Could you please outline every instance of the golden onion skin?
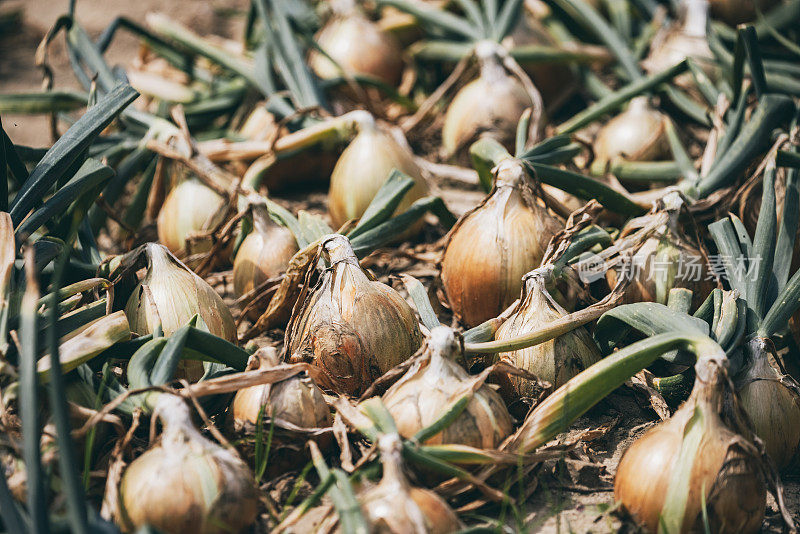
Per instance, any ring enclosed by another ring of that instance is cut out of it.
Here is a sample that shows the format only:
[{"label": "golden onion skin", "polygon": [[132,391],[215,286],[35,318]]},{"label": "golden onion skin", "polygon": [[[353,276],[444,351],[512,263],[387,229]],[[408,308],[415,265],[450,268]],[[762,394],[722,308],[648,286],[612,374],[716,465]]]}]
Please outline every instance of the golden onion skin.
[{"label": "golden onion skin", "polygon": [[255,521],[258,508],[258,500],[252,472],[235,453],[204,438],[191,423],[188,410],[182,400],[177,401],[185,407],[173,402],[165,403],[163,397],[159,400],[158,411],[166,425],[160,442],[132,462],[126,469],[121,479],[118,518],[127,532],[148,525],[168,534],[210,534],[240,532]]},{"label": "golden onion skin", "polygon": [[[415,363],[400,380],[393,385],[383,396],[384,404],[395,420],[400,435],[410,439],[420,430],[433,424],[464,390],[471,377],[455,360],[462,352],[462,340],[456,332],[444,326],[432,329],[423,359]],[[485,383],[476,391],[464,410],[448,427],[424,443],[431,444],[457,444],[489,449],[496,448],[503,439],[512,433],[513,427],[511,417],[499,394]]]},{"label": "golden onion skin", "polygon": [[[499,358],[533,374],[538,378],[550,382],[554,388],[558,388],[585,369],[600,360],[601,356],[598,349],[585,327],[579,327],[552,340],[527,348],[499,354]],[[536,270],[525,277],[519,305],[512,315],[498,328],[494,339],[500,341],[507,340],[536,331],[546,324],[566,316],[568,312],[551,297],[545,286],[545,276]],[[510,376],[509,379],[517,395],[521,397],[534,398],[540,391],[538,385],[522,377]]]},{"label": "golden onion skin", "polygon": [[609,121],[600,131],[595,140],[594,148],[596,159],[601,162],[609,162],[616,157],[621,156],[630,161],[651,161],[660,159],[669,154],[669,146],[666,134],[665,123],[665,117],[659,112],[650,107],[647,101],[647,97],[640,97],[632,100],[627,109]]},{"label": "golden onion skin", "polygon": [[268,213],[263,213],[259,207],[254,207],[253,216],[253,231],[248,234],[242,242],[233,263],[233,274],[234,292],[239,297],[253,290],[267,280],[276,277],[285,271],[290,260],[299,249],[295,237],[289,229],[279,225],[270,219]]},{"label": "golden onion skin", "polygon": [[[153,333],[159,318],[164,335],[168,336],[181,327],[186,325],[193,316],[198,314],[212,334],[232,342],[236,342],[237,336],[235,324],[230,311],[221,298],[207,282],[195,274],[163,246],[155,243],[149,243],[145,246],[148,262],[147,272],[130,297],[124,309],[132,331],[142,335]],[[153,314],[151,308],[147,303],[143,286],[148,286],[158,313],[158,318]]]},{"label": "golden onion skin", "polygon": [[406,211],[412,203],[428,195],[428,187],[411,153],[389,134],[370,121],[361,121],[359,125],[359,132],[342,153],[332,173],[328,199],[330,216],[334,227],[340,227],[349,220],[361,217],[394,168],[414,178],[415,184],[407,193],[396,209],[396,214]]},{"label": "golden onion skin", "polygon": [[768,348],[771,342],[762,338],[755,338],[749,342],[748,347],[751,363],[736,383],[741,402],[750,419],[755,433],[764,443],[765,450],[780,471],[790,471],[800,466],[800,398],[798,384],[793,378],[780,371],[780,367]]},{"label": "golden onion skin", "polygon": [[[648,57],[641,63],[646,71],[651,74],[663,71],[690,57],[694,59],[707,75],[713,78],[717,77],[716,61],[708,43],[707,32],[708,5],[706,0],[687,0],[681,5],[685,10],[683,21],[678,22],[658,33],[652,42]],[[694,88],[695,82],[691,73],[684,73],[674,78],[675,84],[687,88]]]},{"label": "golden onion skin", "polygon": [[225,214],[220,209],[226,201],[213,190],[196,179],[187,179],[175,187],[167,196],[157,218],[158,240],[172,252],[179,257],[210,251],[212,245],[211,241],[195,243],[191,251],[186,251],[186,239],[193,235],[203,233],[213,229],[221,222]]},{"label": "golden onion skin", "polygon": [[368,488],[359,494],[358,499],[365,518],[370,525],[372,532],[389,534],[412,533],[446,534],[460,530],[462,526],[456,515],[442,498],[432,491],[411,486],[402,471],[401,440],[397,434],[382,435],[378,441],[383,469],[382,480],[376,485]]},{"label": "golden onion skin", "polygon": [[464,148],[480,134],[487,134],[512,150],[517,124],[524,110],[532,105],[531,100],[520,81],[507,73],[494,55],[481,59],[481,69],[479,77],[462,87],[455,96],[446,110],[442,132],[442,146],[447,157],[453,156]]},{"label": "golden onion skin", "polygon": [[540,263],[551,237],[562,228],[562,223],[540,204],[533,191],[532,180],[518,162],[506,161],[498,165],[494,189],[478,207],[462,216],[450,232],[441,263],[441,277],[448,302],[454,313],[466,326],[472,327],[498,315],[515,301],[522,287],[522,277]]},{"label": "golden onion skin", "polygon": [[[207,327],[210,333],[234,343],[237,339],[237,330],[231,312],[222,299],[207,282],[195,274],[162,245],[149,242],[145,247],[148,263],[147,272],[128,299],[125,310],[131,330],[141,335],[152,334],[159,322],[165,336],[169,336],[190,321],[194,315],[199,315]],[[179,363],[179,374],[194,383],[203,375],[204,369],[203,362],[195,360],[184,360]],[[144,286],[148,287],[158,314],[153,313],[152,306],[148,305]]]},{"label": "golden onion skin", "polygon": [[[310,429],[329,426],[331,422],[330,410],[327,405],[321,391],[309,377],[297,375],[279,382],[248,387],[239,390],[234,397],[231,407],[231,414],[236,425],[250,424],[256,425],[263,408],[264,416],[302,428]],[[248,370],[253,370],[278,366],[280,362],[274,350],[259,350],[248,364]]]},{"label": "golden onion skin", "polygon": [[[382,31],[380,27],[355,9],[345,14],[334,16],[317,34],[315,38],[318,45],[349,74],[360,74],[373,77],[391,86],[398,86],[403,70],[403,52],[399,42],[392,34]],[[321,53],[313,50],[309,55],[309,66],[319,77],[324,79],[337,77],[341,75],[339,68]]]},{"label": "golden onion skin", "polygon": [[[693,308],[699,306],[714,287],[713,281],[709,278],[706,264],[700,251],[692,245],[679,238],[679,209],[668,208],[669,216],[668,223],[657,229],[656,233],[647,239],[635,253],[628,263],[621,268],[623,274],[631,279],[624,292],[624,303],[645,302],[655,302],[666,304],[671,288],[689,288],[693,293]],[[618,281],[620,273],[612,269],[606,273],[610,287],[614,287]]]},{"label": "golden onion skin", "polygon": [[[721,363],[713,362],[702,369],[698,368],[698,376],[691,396],[670,419],[649,430],[624,453],[616,473],[614,495],[648,532],[661,532],[660,521],[680,521],[681,517],[668,517],[667,498],[671,490],[677,488],[686,508],[677,532],[702,531],[702,508],[704,500],[712,533],[758,532],[764,517],[766,502],[766,488],[760,449],[750,441],[752,433],[747,427],[746,418],[737,404],[738,400],[730,389],[729,381]],[[687,486],[680,487],[679,471],[682,462],[692,462]],[[698,431],[700,436],[694,449]]]},{"label": "golden onion skin", "polygon": [[390,287],[371,279],[361,268],[346,237],[339,235],[332,235],[323,240],[320,248],[332,266],[322,274],[319,282],[305,301],[297,304],[286,334],[286,347],[293,360],[308,361],[321,371],[320,385],[340,393],[355,394],[364,390],[371,382],[415,353],[422,343],[422,336],[413,310],[399,294]]}]

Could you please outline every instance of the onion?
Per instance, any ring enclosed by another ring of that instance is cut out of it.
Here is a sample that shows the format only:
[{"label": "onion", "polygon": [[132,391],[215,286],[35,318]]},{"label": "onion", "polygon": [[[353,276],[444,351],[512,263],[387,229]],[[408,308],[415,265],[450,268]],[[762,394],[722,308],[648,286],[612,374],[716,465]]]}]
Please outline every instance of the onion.
[{"label": "onion", "polygon": [[459,90],[446,110],[442,135],[442,146],[447,156],[453,156],[479,135],[485,133],[512,149],[517,125],[524,110],[532,105],[531,99],[520,81],[507,73],[498,56],[497,44],[488,42],[477,45],[475,53],[480,65],[480,76]]},{"label": "onion", "polygon": [[[329,426],[331,422],[330,412],[321,391],[309,377],[296,375],[280,382],[247,387],[236,392],[231,407],[231,415],[237,430],[249,425],[258,424],[260,414],[273,420],[278,424],[289,427],[293,426],[303,429],[319,428]],[[248,364],[248,371],[278,366],[280,362],[274,350],[262,349],[252,356]]]},{"label": "onion", "polygon": [[[670,290],[674,288],[685,288],[693,291],[693,307],[698,307],[713,288],[712,281],[708,279],[706,263],[698,249],[680,237],[683,233],[679,220],[681,199],[676,195],[669,195],[664,198],[667,223],[656,230],[654,234],[646,240],[633,256],[622,265],[619,272],[612,269],[606,272],[611,287],[615,286],[620,273],[632,279],[625,289],[624,302],[655,302],[666,304]],[[663,216],[663,213],[656,212],[645,217]]]},{"label": "onion", "polygon": [[[155,243],[147,243],[142,250],[148,264],[146,273],[129,298],[125,310],[131,330],[141,335],[153,333],[158,323],[167,337],[189,322],[194,315],[199,315],[210,333],[232,342],[236,342],[237,336],[235,325],[230,311],[221,298],[207,282],[195,274],[162,245]],[[153,301],[149,303],[143,286],[148,286]]]},{"label": "onion", "polygon": [[[400,434],[406,438],[411,438],[420,430],[427,427],[439,419],[454,402],[468,391],[473,380],[455,360],[463,355],[463,339],[456,331],[441,325],[432,330],[423,356],[383,396],[383,401],[396,423]],[[427,444],[457,444],[485,448],[494,448],[513,431],[511,418],[500,396],[489,386],[484,384],[475,391],[464,410],[445,430],[427,440]]]},{"label": "onion", "polygon": [[415,180],[415,185],[407,193],[397,208],[395,213],[403,213],[415,201],[427,195],[428,188],[410,151],[395,140],[393,136],[376,125],[374,120],[369,114],[365,113],[357,118],[358,133],[342,153],[333,170],[328,198],[330,215],[334,226],[339,227],[349,220],[361,217],[378,191],[384,184],[393,169],[398,169]]},{"label": "onion", "polygon": [[669,154],[669,143],[666,135],[665,116],[648,105],[648,97],[638,97],[632,99],[627,109],[609,121],[598,133],[593,146],[596,158],[596,162],[604,167],[616,157],[621,156],[630,161],[648,161],[657,160]]},{"label": "onion", "polygon": [[303,301],[299,300],[286,332],[286,347],[293,360],[308,361],[320,370],[319,384],[339,393],[355,394],[362,391],[374,380],[415,353],[421,344],[422,338],[414,311],[399,294],[390,287],[371,278],[360,266],[346,237],[334,234],[323,239],[320,246],[321,255],[331,266],[323,272],[317,285]]},{"label": "onion", "polygon": [[462,217],[450,232],[441,263],[441,276],[447,299],[456,316],[466,325],[471,327],[498,315],[517,299],[522,285],[521,278],[541,262],[550,238],[562,228],[562,223],[547,211],[534,192],[534,183],[522,163],[516,160],[505,160],[496,167],[494,189],[479,206]]},{"label": "onion", "polygon": [[[348,74],[362,74],[376,78],[392,86],[399,84],[403,69],[402,48],[394,36],[381,30],[378,25],[370,20],[351,2],[344,2],[344,8],[337,10],[333,17],[316,35],[317,44]],[[312,51],[309,56],[309,66],[322,79],[337,77],[341,75],[339,68],[324,55],[316,51]]]},{"label": "onion", "polygon": [[[237,336],[236,326],[230,311],[221,298],[207,282],[195,274],[162,245],[154,243],[148,243],[142,248],[148,262],[147,272],[128,299],[125,309],[131,331],[144,335],[153,333],[159,323],[165,336],[169,336],[188,322],[197,314],[212,334],[232,342],[236,342]],[[203,362],[195,360],[182,360],[178,366],[179,375],[194,383],[202,377],[204,370]],[[152,297],[152,303],[148,300],[145,286],[149,289],[149,293]]]},{"label": "onion", "polygon": [[298,250],[296,239],[290,230],[274,222],[270,217],[266,206],[262,204],[253,204],[252,208],[253,220],[253,230],[245,238],[240,245],[233,264],[233,279],[235,295],[241,296],[251,291],[267,280],[276,277],[286,270],[289,261]]},{"label": "onion", "polygon": [[461,524],[456,515],[442,498],[432,491],[411,486],[402,471],[401,440],[397,434],[389,434],[379,437],[378,444],[383,472],[382,479],[377,485],[360,492],[359,499],[364,517],[371,526],[372,532],[381,533],[416,533],[445,534],[460,530]]},{"label": "onion", "polygon": [[[685,10],[683,22],[675,24],[657,35],[654,39],[647,59],[642,63],[648,73],[656,73],[667,69],[689,57],[694,58],[707,74],[713,75],[715,59],[707,41],[707,24],[708,4],[707,0],[684,0],[682,5]],[[691,73],[685,73],[675,78],[675,82],[684,87],[689,87],[695,85]]]},{"label": "onion", "polygon": [[776,359],[768,348],[771,343],[765,338],[755,338],[748,343],[746,352],[749,358],[749,365],[737,376],[736,385],[742,404],[752,423],[755,433],[763,440],[766,452],[780,470],[790,470],[800,465],[800,387],[794,379],[782,371]]},{"label": "onion", "polygon": [[184,401],[174,396],[161,394],[156,408],[164,427],[160,442],[132,462],[125,471],[121,479],[118,518],[126,530],[135,530],[146,525],[168,534],[208,534],[238,532],[254,523],[257,514],[258,500],[253,475],[245,463],[230,449],[222,447],[202,436],[191,422],[189,410]]},{"label": "onion", "polygon": [[195,178],[190,178],[182,182],[169,193],[165,200],[157,219],[158,240],[180,258],[209,251],[213,244],[209,239],[193,243],[191,250],[186,250],[187,238],[210,231],[223,221],[225,214],[222,209],[226,200],[216,192]]},{"label": "onion", "polygon": [[[506,353],[501,353],[499,357],[517,367],[535,375],[540,379],[548,381],[557,389],[586,368],[600,360],[601,356],[597,347],[588,332],[581,326],[556,338],[534,346]],[[498,329],[494,338],[499,341],[515,338],[535,331],[548,323],[564,317],[568,312],[552,298],[546,287],[546,281],[549,275],[548,270],[538,269],[527,274],[524,279],[524,284],[517,308],[513,313]],[[511,376],[510,380],[516,393],[521,397],[534,397],[540,390],[537,385],[521,377]]]},{"label": "onion", "polygon": [[766,499],[765,479],[760,450],[752,441],[753,437],[723,366],[728,361],[702,360],[696,366],[697,376],[692,394],[670,419],[651,429],[625,452],[618,466],[614,487],[615,498],[650,532],[686,532],[703,530],[702,508],[706,508],[711,532],[758,532],[764,517]]}]

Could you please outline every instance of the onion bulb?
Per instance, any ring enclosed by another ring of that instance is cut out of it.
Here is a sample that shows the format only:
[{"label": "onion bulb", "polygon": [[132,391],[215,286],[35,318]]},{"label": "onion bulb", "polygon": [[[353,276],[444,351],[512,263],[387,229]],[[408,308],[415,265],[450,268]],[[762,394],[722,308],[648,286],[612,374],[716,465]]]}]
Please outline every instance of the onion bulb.
[{"label": "onion bulb", "polygon": [[381,481],[376,485],[361,492],[358,497],[364,517],[370,525],[372,533],[411,533],[446,534],[460,530],[461,524],[456,515],[442,498],[432,491],[411,486],[402,470],[402,443],[398,434],[385,434],[378,439],[378,445],[383,472]]},{"label": "onion bulb", "polygon": [[[278,424],[288,428],[292,426],[303,429],[319,428],[329,426],[331,422],[330,412],[321,391],[308,376],[296,375],[277,383],[258,385],[240,389],[234,397],[231,407],[231,413],[236,431],[248,425],[258,424],[260,414],[273,420]],[[248,371],[278,366],[280,362],[274,350],[262,349],[252,356],[248,364]]]},{"label": "onion bulb", "polygon": [[298,250],[298,245],[295,237],[289,229],[274,222],[271,218],[265,205],[257,203],[252,205],[253,229],[243,240],[237,252],[233,265],[233,281],[235,294],[239,297],[251,291],[267,280],[276,277],[285,271],[290,260]]},{"label": "onion bulb", "polygon": [[398,214],[407,210],[412,203],[428,194],[428,187],[410,151],[402,145],[388,132],[381,129],[369,114],[364,113],[356,118],[358,133],[342,153],[332,173],[328,200],[330,216],[335,227],[340,227],[349,220],[361,217],[379,190],[384,184],[394,168],[414,178],[415,184],[407,193],[394,212]]},{"label": "onion bulb", "polygon": [[758,532],[765,514],[766,488],[761,453],[747,425],[746,418],[733,391],[725,367],[726,361],[703,359],[696,364],[697,377],[690,397],[671,418],[649,430],[624,453],[617,470],[614,489],[615,497],[650,532],[686,532],[703,530],[703,505],[706,510],[711,532]]},{"label": "onion bulb", "polygon": [[209,251],[213,243],[209,240],[202,240],[198,242],[193,242],[190,250],[186,250],[187,238],[207,232],[213,229],[222,222],[225,214],[222,208],[225,203],[225,199],[212,189],[195,178],[190,178],[177,185],[167,196],[157,218],[157,228],[159,241],[180,258]]},{"label": "onion bulb", "polygon": [[[445,326],[439,326],[432,330],[422,358],[416,361],[406,374],[383,395],[383,401],[396,422],[399,433],[406,438],[411,438],[420,430],[429,426],[441,417],[448,408],[471,387],[472,379],[455,360],[463,355],[463,340],[457,332]],[[488,385],[483,384],[475,392],[461,414],[441,432],[427,440],[427,444],[457,444],[483,448],[494,448],[513,431],[511,417],[498,393]]]},{"label": "onion bulb", "polygon": [[[695,59],[700,67],[710,75],[714,72],[714,56],[708,43],[707,32],[708,4],[707,0],[684,0],[682,4],[684,11],[683,22],[679,22],[659,33],[653,40],[649,55],[642,64],[648,73],[657,73],[669,68],[689,57]],[[675,78],[676,83],[682,86],[693,86],[694,82],[691,73],[684,73]]]},{"label": "onion bulb", "polygon": [[478,207],[462,216],[450,232],[441,263],[441,276],[446,296],[453,311],[465,325],[472,327],[498,315],[515,301],[520,292],[523,276],[540,263],[551,237],[562,228],[562,223],[548,211],[535,194],[533,180],[518,160],[505,160],[496,167],[494,189]]},{"label": "onion bulb", "polygon": [[[550,382],[554,388],[558,388],[582,371],[600,360],[601,356],[598,349],[587,330],[581,326],[556,338],[534,346],[510,352],[500,354],[499,358],[535,375],[540,379]],[[498,329],[495,335],[496,340],[501,341],[510,339],[534,332],[548,323],[566,316],[568,312],[551,296],[546,287],[547,272],[541,269],[536,269],[525,276],[518,306],[513,313]],[[522,377],[512,376],[509,378],[517,395],[521,397],[534,397],[540,390],[537,385]]]},{"label": "onion bulb", "polygon": [[[164,334],[168,336],[189,322],[194,315],[199,315],[210,333],[232,342],[236,342],[237,336],[236,326],[230,311],[222,299],[208,283],[189,269],[164,246],[156,243],[148,243],[142,249],[147,261],[147,272],[129,298],[125,308],[131,331],[144,335],[153,333],[159,323]],[[203,375],[204,367],[202,361],[192,360],[182,360],[178,368],[180,375],[192,382],[196,381]],[[152,296],[152,302],[149,301],[148,294]],[[145,292],[145,286],[150,290]]]},{"label": "onion bulb", "polygon": [[597,164],[601,164],[603,168],[616,157],[621,156],[630,161],[649,161],[658,160],[669,154],[669,144],[666,134],[665,117],[649,105],[647,97],[639,97],[632,99],[627,109],[604,125],[598,133],[594,144],[594,148]]},{"label": "onion bulb", "polygon": [[749,357],[749,365],[737,376],[736,385],[742,404],[752,423],[755,434],[759,436],[764,443],[766,452],[780,470],[790,470],[800,465],[800,387],[792,377],[782,372],[777,361],[768,348],[770,343],[766,338],[755,338],[748,343],[746,351]]},{"label": "onion bulb", "polygon": [[184,401],[174,396],[161,394],[156,408],[164,427],[160,442],[132,462],[121,478],[118,517],[125,529],[131,531],[147,525],[167,534],[208,534],[238,532],[253,524],[257,515],[258,501],[253,474],[244,462],[230,449],[222,447],[204,437],[192,424],[189,411]]},{"label": "onion bulb", "polygon": [[[194,315],[199,315],[210,333],[232,342],[236,342],[237,334],[234,321],[230,311],[221,298],[207,282],[195,274],[162,245],[155,243],[144,244],[143,252],[147,261],[146,273],[129,298],[125,310],[131,330],[141,335],[153,333],[159,321],[164,334],[168,336],[189,322]],[[148,302],[144,286],[148,286],[153,302]]]},{"label": "onion bulb", "polygon": [[364,390],[371,382],[415,353],[422,343],[422,337],[414,312],[402,297],[390,287],[375,280],[362,269],[346,237],[335,234],[323,239],[320,246],[321,255],[330,266],[322,274],[319,281],[304,301],[298,301],[286,333],[286,347],[293,360],[307,361],[320,370],[319,384],[338,393],[355,394]]},{"label": "onion bulb", "polygon": [[442,133],[442,145],[447,157],[453,156],[478,136],[485,133],[512,149],[517,125],[524,110],[532,105],[531,99],[521,82],[505,70],[498,57],[497,44],[491,43],[479,43],[475,53],[480,65],[480,75],[459,90],[448,107],[445,115]]},{"label": "onion bulb", "polygon": [[[317,34],[315,39],[320,48],[324,51],[348,74],[361,74],[376,78],[394,87],[399,84],[403,69],[403,61],[401,45],[392,34],[382,31],[377,24],[370,20],[350,0],[333,6],[336,11],[333,16]],[[321,53],[315,50],[309,54],[309,66],[319,77],[324,79],[337,77],[341,75],[339,68]]]},{"label": "onion bulb", "polygon": [[[673,199],[682,203],[680,197],[670,195],[665,197],[667,217],[667,223],[655,230],[654,234],[645,241],[632,257],[620,266],[619,272],[612,270],[607,271],[607,277],[612,287],[616,284],[620,274],[630,278],[630,282],[625,289],[624,302],[654,302],[666,304],[671,288],[685,288],[693,291],[693,307],[699,306],[713,287],[700,251],[681,237],[685,233],[680,230],[680,206],[673,203]],[[644,217],[664,216],[657,212]],[[624,229],[623,236],[627,233]]]}]

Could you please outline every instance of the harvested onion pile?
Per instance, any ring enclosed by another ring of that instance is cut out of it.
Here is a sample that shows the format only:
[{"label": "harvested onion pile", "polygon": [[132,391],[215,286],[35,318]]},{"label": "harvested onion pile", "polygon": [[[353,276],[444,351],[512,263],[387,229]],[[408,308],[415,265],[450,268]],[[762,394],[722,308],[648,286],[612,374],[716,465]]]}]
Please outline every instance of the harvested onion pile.
[{"label": "harvested onion pile", "polygon": [[[0,531],[159,532],[170,534],[247,532],[440,533],[479,531],[793,532],[800,508],[800,278],[797,227],[800,210],[800,1],[466,0],[253,0],[230,11],[244,32],[226,36],[199,34],[190,9],[178,21],[159,13],[120,19],[94,40],[71,5],[36,50],[36,66],[47,72],[46,90],[0,95],[0,130],[0,467]],[[32,148],[15,139],[20,114],[49,115],[53,137]],[[139,42],[120,65],[109,65],[105,52],[122,30]],[[51,46],[66,47],[76,83],[61,87],[65,77],[47,59]],[[0,34],[24,26],[0,8]],[[78,14],[97,1],[79,0]]]}]

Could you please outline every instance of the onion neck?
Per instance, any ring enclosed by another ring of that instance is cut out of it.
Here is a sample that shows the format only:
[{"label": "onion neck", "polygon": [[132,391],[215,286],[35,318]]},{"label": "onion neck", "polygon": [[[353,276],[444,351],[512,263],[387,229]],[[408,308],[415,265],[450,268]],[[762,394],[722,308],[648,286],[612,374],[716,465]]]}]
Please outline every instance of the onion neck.
[{"label": "onion neck", "polygon": [[331,234],[323,239],[320,246],[325,260],[332,266],[341,263],[348,263],[361,268],[358,260],[347,237],[339,234]]},{"label": "onion neck", "polygon": [[552,308],[562,315],[567,315],[568,312],[561,306],[555,300],[547,289],[547,283],[553,279],[554,275],[554,268],[551,264],[535,269],[528,273],[523,277],[524,289],[523,303],[522,307],[529,310],[531,306],[539,307],[542,306],[548,306]]},{"label": "onion neck", "polygon": [[530,179],[524,166],[521,161],[512,158],[503,160],[494,168],[495,180],[495,188],[503,187],[520,188]]},{"label": "onion neck", "polygon": [[682,32],[688,36],[702,38],[706,38],[707,34],[708,12],[709,5],[707,0],[684,0],[683,5],[685,9],[685,16],[682,28]]},{"label": "onion neck", "polygon": [[378,439],[378,447],[380,451],[383,474],[380,482],[380,486],[384,487],[396,487],[403,490],[409,490],[409,484],[402,469],[402,443],[398,434],[383,434]]},{"label": "onion neck", "polygon": [[448,327],[444,326],[439,326],[431,330],[430,337],[428,341],[428,351],[430,358],[428,370],[436,375],[453,374],[449,371],[448,361],[455,361],[458,356],[463,353],[463,339],[460,334]]},{"label": "onion neck", "polygon": [[490,41],[481,41],[475,45],[475,55],[479,65],[480,71],[480,78],[489,83],[493,83],[508,77],[508,74],[502,64],[501,58],[504,53],[504,49],[497,43]]}]

